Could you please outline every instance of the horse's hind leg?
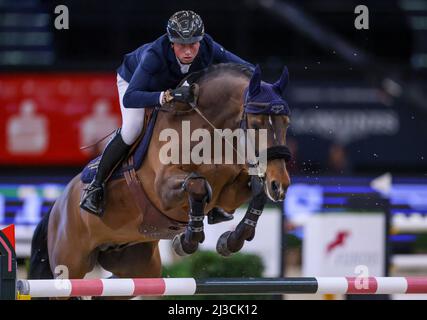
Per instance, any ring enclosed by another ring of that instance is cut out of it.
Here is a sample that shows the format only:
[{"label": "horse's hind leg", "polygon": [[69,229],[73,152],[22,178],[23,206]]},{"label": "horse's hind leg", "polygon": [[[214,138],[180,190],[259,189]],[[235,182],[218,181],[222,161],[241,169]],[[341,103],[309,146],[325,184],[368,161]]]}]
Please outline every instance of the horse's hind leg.
[{"label": "horse's hind leg", "polygon": [[52,279],[54,277],[50,268],[48,247],[47,240],[48,227],[50,214],[50,210],[38,224],[35,230],[32,238],[31,249],[30,265],[28,277],[30,279]]},{"label": "horse's hind leg", "polygon": [[64,241],[64,239],[60,239],[53,248],[50,257],[50,262],[55,278],[76,279],[81,279],[94,268],[96,260],[96,252],[90,252],[83,249],[79,248],[72,244],[73,241]]},{"label": "horse's hind leg", "polygon": [[205,238],[204,231],[204,226],[203,222],[206,203],[210,201],[212,196],[212,190],[207,180],[196,173],[190,173],[184,181],[181,188],[186,191],[188,195],[190,206],[190,210],[189,215],[190,219],[188,224],[184,233],[176,236],[173,241],[173,247],[176,253],[182,256],[194,253],[198,248],[199,243],[203,242]]},{"label": "horse's hind leg", "polygon": [[60,279],[81,279],[94,268],[96,258],[96,251],[89,251],[89,249],[84,246],[82,246],[77,235],[72,235],[61,229],[58,229],[54,232],[50,232],[49,234],[51,242],[49,253],[50,267],[55,278]]},{"label": "horse's hind leg", "polygon": [[74,208],[71,204],[78,203],[76,201],[71,203],[67,197],[61,197],[55,204],[51,211],[48,229],[48,236],[49,258],[50,266],[55,278],[61,278],[78,279],[82,278],[93,269],[96,259],[96,252],[90,247],[91,243],[90,234],[84,230],[71,213]]}]

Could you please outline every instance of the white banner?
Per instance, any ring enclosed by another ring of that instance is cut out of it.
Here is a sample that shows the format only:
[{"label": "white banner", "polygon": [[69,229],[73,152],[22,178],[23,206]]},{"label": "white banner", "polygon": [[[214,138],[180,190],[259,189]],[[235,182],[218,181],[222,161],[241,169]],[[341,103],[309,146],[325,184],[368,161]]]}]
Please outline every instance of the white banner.
[{"label": "white banner", "polygon": [[303,276],[321,276],[325,277],[334,276],[384,276],[385,256],[385,218],[383,214],[320,214],[310,217],[304,229],[303,256]]}]

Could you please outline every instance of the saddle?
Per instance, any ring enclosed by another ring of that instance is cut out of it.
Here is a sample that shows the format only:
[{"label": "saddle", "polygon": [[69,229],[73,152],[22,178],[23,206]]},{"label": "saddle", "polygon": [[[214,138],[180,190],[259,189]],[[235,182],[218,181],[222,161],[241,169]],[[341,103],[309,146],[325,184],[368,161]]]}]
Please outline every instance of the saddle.
[{"label": "saddle", "polygon": [[[158,113],[159,109],[147,109],[145,113],[143,130],[140,136],[132,146],[128,155],[122,163],[125,164],[129,158],[133,158],[131,166],[124,165],[118,166],[114,169],[109,179],[114,180],[123,178],[125,172],[131,169],[137,170],[141,167],[149,146],[152,136],[156,120]],[[97,168],[101,159],[101,155],[89,162],[83,170],[81,177],[81,181],[86,184],[91,182],[96,174]]]}]

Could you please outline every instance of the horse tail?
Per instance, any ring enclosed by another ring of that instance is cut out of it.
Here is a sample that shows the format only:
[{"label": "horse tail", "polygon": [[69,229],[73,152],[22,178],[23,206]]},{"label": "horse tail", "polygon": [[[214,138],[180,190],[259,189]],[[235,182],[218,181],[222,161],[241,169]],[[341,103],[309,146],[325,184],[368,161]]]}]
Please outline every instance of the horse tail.
[{"label": "horse tail", "polygon": [[47,242],[47,237],[48,225],[51,209],[49,212],[44,215],[42,219],[37,226],[34,232],[32,239],[31,250],[30,265],[28,279],[53,279],[54,277],[50,267]]}]

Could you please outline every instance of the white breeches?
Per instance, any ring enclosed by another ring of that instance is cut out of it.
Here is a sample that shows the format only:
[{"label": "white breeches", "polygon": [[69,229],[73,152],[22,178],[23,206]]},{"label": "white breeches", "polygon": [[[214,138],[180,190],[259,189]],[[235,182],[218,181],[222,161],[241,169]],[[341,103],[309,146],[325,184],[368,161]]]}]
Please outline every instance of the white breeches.
[{"label": "white breeches", "polygon": [[141,133],[143,128],[144,120],[145,108],[125,108],[123,104],[123,98],[126,91],[128,87],[129,83],[127,82],[117,74],[117,84],[119,96],[120,105],[122,117],[122,122],[121,135],[124,142],[128,145],[132,145],[136,140]]}]

